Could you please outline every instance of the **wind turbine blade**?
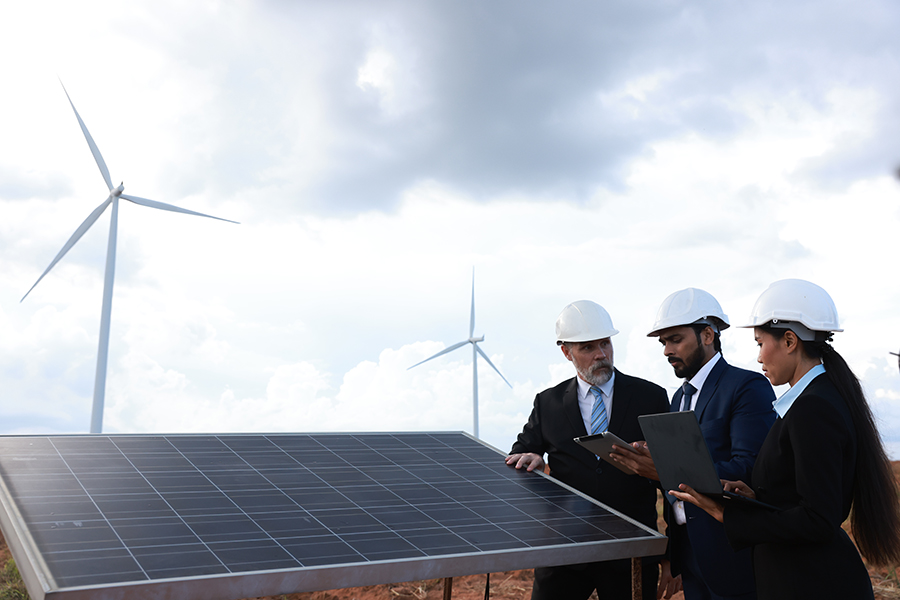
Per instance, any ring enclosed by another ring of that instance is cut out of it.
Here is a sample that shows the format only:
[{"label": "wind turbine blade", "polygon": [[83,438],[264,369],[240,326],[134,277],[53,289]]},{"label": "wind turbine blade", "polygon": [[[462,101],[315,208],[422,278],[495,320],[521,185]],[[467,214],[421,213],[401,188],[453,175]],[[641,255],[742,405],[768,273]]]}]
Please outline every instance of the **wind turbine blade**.
[{"label": "wind turbine blade", "polygon": [[24,300],[49,271],[53,268],[95,222],[112,201],[112,197],[110,196],[94,210],[76,230],[50,264],[38,279],[23,297],[20,302]]},{"label": "wind turbine blade", "polygon": [[408,368],[407,371],[415,367],[431,360],[435,358],[450,352],[465,345],[466,344],[471,343],[467,340],[466,340],[453,345],[422,361]]},{"label": "wind turbine blade", "polygon": [[475,344],[474,345],[477,351],[495,371],[507,384],[511,388],[513,387],[497,368],[490,360],[486,354]]},{"label": "wind turbine blade", "polygon": [[471,311],[470,316],[470,324],[469,337],[472,338],[474,333],[475,317],[475,310],[474,287],[474,268],[473,266],[472,283]]},{"label": "wind turbine blade", "polygon": [[122,194],[120,197],[136,204],[148,207],[175,212],[192,215],[205,217],[237,224],[238,222],[182,208],[172,205],[130,195]]},{"label": "wind turbine blade", "polygon": [[60,79],[61,84],[79,123],[90,149],[110,192],[113,188],[109,172],[104,160],[98,148],[70,98]]}]

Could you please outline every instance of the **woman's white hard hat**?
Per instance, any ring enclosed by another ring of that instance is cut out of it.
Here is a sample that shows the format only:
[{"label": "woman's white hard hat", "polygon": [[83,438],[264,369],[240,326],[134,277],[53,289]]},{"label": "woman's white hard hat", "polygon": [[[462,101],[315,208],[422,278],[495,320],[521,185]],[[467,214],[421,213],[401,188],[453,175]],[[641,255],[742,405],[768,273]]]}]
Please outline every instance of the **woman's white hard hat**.
[{"label": "woman's white hard hat", "polygon": [[703,324],[712,326],[714,330],[721,331],[729,327],[728,318],[715,298],[706,291],[696,288],[687,288],[670,294],[661,305],[656,316],[656,320],[651,331],[647,336],[652,337],[658,336],[660,332],[671,327],[683,326],[695,324]]},{"label": "woman's white hard hat", "polygon": [[797,279],[784,279],[773,283],[760,295],[751,312],[749,323],[740,327],[751,328],[771,323],[773,327],[791,329],[801,340],[812,341],[818,337],[814,332],[841,332],[836,307],[830,295],[821,287],[808,281]]},{"label": "woman's white hard hat", "polygon": [[606,310],[597,303],[587,300],[579,300],[566,306],[559,315],[556,322],[556,335],[558,344],[565,342],[585,342],[607,338],[619,333],[614,327],[610,316]]}]

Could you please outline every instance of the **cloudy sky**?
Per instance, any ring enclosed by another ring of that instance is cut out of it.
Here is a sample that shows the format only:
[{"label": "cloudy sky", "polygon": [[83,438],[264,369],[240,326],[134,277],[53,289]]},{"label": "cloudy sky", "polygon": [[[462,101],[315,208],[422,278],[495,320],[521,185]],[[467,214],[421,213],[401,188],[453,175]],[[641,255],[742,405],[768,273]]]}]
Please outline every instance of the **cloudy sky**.
[{"label": "cloudy sky", "polygon": [[[673,291],[693,285],[715,294],[734,323],[744,323],[756,298],[772,280],[797,276],[825,286],[838,306],[845,329],[834,342],[863,380],[893,457],[900,460],[900,375],[893,352],[900,347],[900,295],[895,266],[900,213],[900,36],[900,6],[891,0],[771,2],[634,1],[548,3],[529,0],[435,2],[341,1],[186,3],[182,2],[6,3],[0,13],[0,433],[86,432],[89,426],[109,216],[108,211],[23,302],[19,301],[77,227],[106,196],[106,189],[58,79],[62,80],[108,164],[113,180],[132,194],[239,221],[240,226],[121,203],[104,431],[157,432],[472,430],[472,352],[464,348],[408,371],[407,367],[467,337],[473,268],[480,345],[512,384],[511,389],[482,361],[479,365],[481,438],[506,450],[527,418],[535,393],[574,374],[553,341],[557,313],[572,300],[590,298],[607,307],[621,333],[614,338],[616,366],[674,390],[678,383],[648,332],[660,302]],[[758,370],[751,331],[732,328],[723,339],[728,361]]]}]

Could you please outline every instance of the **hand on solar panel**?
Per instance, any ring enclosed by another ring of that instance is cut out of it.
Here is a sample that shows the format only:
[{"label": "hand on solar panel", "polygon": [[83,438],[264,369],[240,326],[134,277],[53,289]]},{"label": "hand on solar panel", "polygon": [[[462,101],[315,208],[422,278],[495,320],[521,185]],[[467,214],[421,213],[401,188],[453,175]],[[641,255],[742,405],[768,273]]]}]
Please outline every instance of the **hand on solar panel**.
[{"label": "hand on solar panel", "polygon": [[526,468],[527,471],[542,470],[545,464],[542,457],[534,453],[520,453],[507,456],[505,460],[507,465],[515,466],[516,469]]},{"label": "hand on solar panel", "polygon": [[645,441],[639,441],[631,444],[631,448],[623,448],[616,445],[612,445],[613,451],[609,456],[618,463],[625,466],[636,474],[658,482],[659,477],[649,449]]},{"label": "hand on solar panel", "polygon": [[675,490],[669,490],[668,494],[679,500],[693,504],[706,512],[715,519],[721,523],[723,522],[724,507],[710,497],[696,491],[687,484],[679,484],[679,491]]}]

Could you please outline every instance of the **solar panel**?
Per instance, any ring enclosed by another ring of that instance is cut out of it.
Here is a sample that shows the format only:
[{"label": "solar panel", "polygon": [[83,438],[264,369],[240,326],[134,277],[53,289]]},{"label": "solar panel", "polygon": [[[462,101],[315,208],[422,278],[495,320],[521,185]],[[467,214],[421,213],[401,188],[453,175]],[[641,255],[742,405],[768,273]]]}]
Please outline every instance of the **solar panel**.
[{"label": "solar panel", "polygon": [[666,538],[540,473],[529,473],[506,466],[501,452],[463,433],[441,433],[22,436],[0,436],[0,524],[32,598],[87,599],[187,597],[223,600],[426,579],[658,554],[664,551]]}]

